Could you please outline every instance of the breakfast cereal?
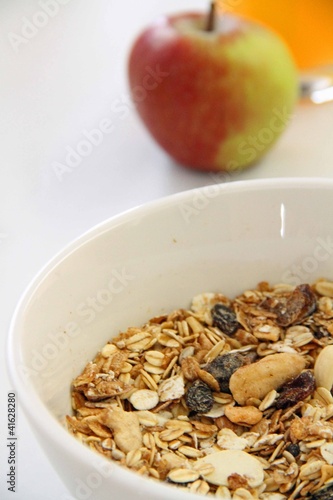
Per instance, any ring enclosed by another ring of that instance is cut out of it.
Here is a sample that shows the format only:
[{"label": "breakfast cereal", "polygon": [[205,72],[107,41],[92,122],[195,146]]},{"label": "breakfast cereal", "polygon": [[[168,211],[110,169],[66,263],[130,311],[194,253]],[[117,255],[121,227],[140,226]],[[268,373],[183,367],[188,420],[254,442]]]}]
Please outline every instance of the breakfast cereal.
[{"label": "breakfast cereal", "polygon": [[194,493],[218,498],[276,500],[306,498],[324,500],[333,497],[333,283],[323,278],[314,283],[295,286],[284,284],[271,285],[266,282],[231,299],[221,293],[203,293],[193,298],[191,305],[151,319],[141,327],[130,327],[108,342],[74,381],[71,387],[73,414],[67,416],[67,428],[83,443],[104,456],[137,473]]}]

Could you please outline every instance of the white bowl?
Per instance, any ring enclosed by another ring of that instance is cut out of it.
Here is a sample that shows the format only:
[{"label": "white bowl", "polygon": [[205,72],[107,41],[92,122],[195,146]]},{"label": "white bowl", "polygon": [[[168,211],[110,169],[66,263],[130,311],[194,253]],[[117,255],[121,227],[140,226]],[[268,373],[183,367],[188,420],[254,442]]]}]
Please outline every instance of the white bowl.
[{"label": "white bowl", "polygon": [[70,412],[70,385],[72,380],[108,339],[129,326],[139,325],[151,317],[181,307],[187,307],[193,295],[207,291],[219,291],[232,296],[264,280],[297,284],[310,282],[319,277],[333,278],[333,224],[333,179],[272,179],[215,185],[182,193],[154,202],[111,219],[93,229],[73,243],[51,261],[29,287],[17,308],[10,330],[8,346],[8,362],[10,374],[24,410],[38,439],[53,465],[75,498],[93,498],[97,500],[144,498],[148,500],[189,499],[199,497],[169,486],[141,477],[95,454],[71,436],[62,424],[63,417]]}]

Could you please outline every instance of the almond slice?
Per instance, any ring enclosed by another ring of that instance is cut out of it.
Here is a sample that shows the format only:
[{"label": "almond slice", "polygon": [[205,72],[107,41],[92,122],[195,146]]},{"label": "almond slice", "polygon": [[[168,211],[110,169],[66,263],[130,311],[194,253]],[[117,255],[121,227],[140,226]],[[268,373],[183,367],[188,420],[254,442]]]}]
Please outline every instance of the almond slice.
[{"label": "almond slice", "polygon": [[213,466],[214,470],[208,474],[202,473],[203,478],[210,483],[219,486],[228,486],[228,479],[231,475],[236,474],[244,477],[247,481],[250,487],[256,487],[263,483],[264,477],[263,465],[255,458],[246,452],[239,450],[225,450],[219,452],[210,454],[203,458],[197,460],[196,469],[200,471],[201,467],[204,467],[209,464]]},{"label": "almond slice", "polygon": [[316,382],[317,387],[323,387],[330,391],[331,391],[333,384],[333,345],[328,345],[322,349],[315,362],[314,369],[314,374]]}]

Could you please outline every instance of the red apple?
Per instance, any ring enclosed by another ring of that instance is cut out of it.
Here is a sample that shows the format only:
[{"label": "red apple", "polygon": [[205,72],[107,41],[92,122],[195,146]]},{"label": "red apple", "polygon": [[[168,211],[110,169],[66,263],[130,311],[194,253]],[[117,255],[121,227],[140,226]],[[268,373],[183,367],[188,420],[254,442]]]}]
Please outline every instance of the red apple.
[{"label": "red apple", "polygon": [[298,75],[293,59],[288,48],[278,35],[267,28],[237,16],[226,14],[216,14],[213,27],[207,28],[207,16],[202,13],[184,13],[162,17],[144,30],[134,43],[129,58],[129,80],[132,98],[145,125],[162,148],[181,164],[194,168],[213,171],[243,168],[257,161],[273,144],[285,128],[290,118],[298,96]]}]

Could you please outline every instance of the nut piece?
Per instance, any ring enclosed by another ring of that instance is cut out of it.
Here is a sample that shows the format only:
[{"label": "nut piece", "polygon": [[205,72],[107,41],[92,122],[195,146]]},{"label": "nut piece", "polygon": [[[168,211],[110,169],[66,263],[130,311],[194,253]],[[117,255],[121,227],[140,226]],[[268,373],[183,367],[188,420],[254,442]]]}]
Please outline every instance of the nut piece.
[{"label": "nut piece", "polygon": [[258,486],[263,482],[264,476],[263,465],[255,458],[246,452],[239,450],[225,450],[210,454],[203,458],[197,460],[196,469],[200,471],[202,469],[208,464],[210,464],[214,467],[214,471],[207,474],[201,471],[201,475],[210,483],[220,486],[228,486],[228,479],[231,475],[236,474],[245,478],[250,487],[254,487]]},{"label": "nut piece", "polygon": [[142,389],[135,392],[130,396],[129,400],[135,409],[140,410],[149,410],[153,408],[157,405],[159,401],[158,394],[154,391],[146,389]]},{"label": "nut piece", "polygon": [[291,379],[297,376],[304,369],[306,364],[305,360],[301,355],[288,353],[280,353],[266,356],[257,362],[241,367],[233,373],[230,379],[230,389],[233,396],[237,403],[241,405],[245,405],[249,398],[255,398],[261,400],[272,390],[277,389]]},{"label": "nut piece", "polygon": [[330,391],[331,391],[333,384],[333,345],[328,345],[322,349],[316,360],[314,367],[314,374],[316,382],[317,387],[323,387]]},{"label": "nut piece", "polygon": [[241,425],[248,426],[252,426],[258,423],[262,418],[263,414],[259,409],[254,406],[237,406],[227,405],[225,408],[225,416],[232,422]]},{"label": "nut piece", "polygon": [[129,451],[139,449],[142,445],[142,436],[138,416],[133,412],[126,412],[119,408],[107,409],[104,414],[102,423],[111,429],[114,434],[114,440],[121,451],[128,453]]}]

